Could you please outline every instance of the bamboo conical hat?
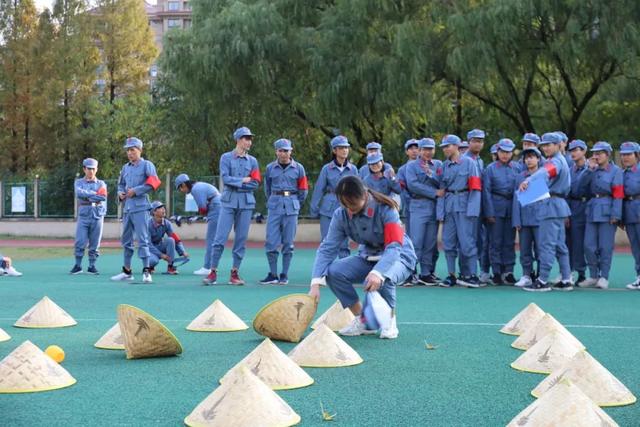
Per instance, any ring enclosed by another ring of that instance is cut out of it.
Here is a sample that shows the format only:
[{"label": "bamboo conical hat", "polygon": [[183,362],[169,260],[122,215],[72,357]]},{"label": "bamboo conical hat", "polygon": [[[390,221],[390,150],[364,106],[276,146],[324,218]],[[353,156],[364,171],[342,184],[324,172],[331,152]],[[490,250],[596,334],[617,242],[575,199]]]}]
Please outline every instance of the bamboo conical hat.
[{"label": "bamboo conical hat", "polygon": [[564,333],[554,331],[547,335],[514,361],[511,365],[514,369],[528,372],[548,374],[561,367],[571,359],[575,354],[584,349],[584,347],[578,345],[573,341]]},{"label": "bamboo conical hat", "polygon": [[206,332],[227,332],[245,330],[249,327],[234,313],[218,299],[217,299],[202,312],[187,326],[186,330]]},{"label": "bamboo conical hat", "polygon": [[124,343],[127,359],[172,356],[182,353],[182,348],[180,343],[170,330],[165,327],[162,323],[149,314],[138,308],[129,305],[121,304],[117,308],[118,316],[118,320],[124,339]]},{"label": "bamboo conical hat", "polygon": [[320,324],[316,329],[294,348],[290,351],[289,356],[294,362],[303,367],[340,367],[356,365],[364,361],[355,350],[324,324]]},{"label": "bamboo conical hat", "polygon": [[536,303],[530,303],[506,324],[500,330],[501,333],[509,335],[521,335],[524,331],[533,326],[542,319],[545,313]]},{"label": "bamboo conical hat", "polygon": [[611,418],[575,385],[568,380],[562,380],[542,397],[532,403],[511,420],[507,427],[536,427],[540,426],[551,427],[573,427],[577,426],[586,427],[613,427],[619,425]]},{"label": "bamboo conical hat", "polygon": [[94,345],[95,347],[103,349],[116,350],[125,350],[124,342],[124,338],[121,331],[120,326],[118,322],[105,333]]},{"label": "bamboo conical hat", "polygon": [[7,341],[11,339],[11,336],[7,333],[1,328],[0,329],[0,342],[2,342]]},{"label": "bamboo conical hat", "polygon": [[353,322],[354,316],[348,308],[343,308],[340,302],[336,301],[333,305],[318,318],[310,328],[315,329],[322,323],[326,324],[332,331],[338,331]]},{"label": "bamboo conical hat", "polygon": [[50,299],[45,296],[17,320],[13,326],[27,328],[55,328],[72,326],[77,325],[77,322],[65,311]]},{"label": "bamboo conical hat", "polygon": [[580,341],[576,338],[561,324],[552,316],[548,313],[546,313],[539,322],[522,333],[511,345],[511,347],[523,350],[527,350],[549,333],[554,331],[563,332],[569,336],[578,346],[584,347]]},{"label": "bamboo conical hat", "polygon": [[294,362],[272,342],[269,338],[264,338],[266,339],[221,378],[220,382],[223,383],[235,374],[238,369],[245,366],[268,386],[274,390],[291,389],[305,387],[313,384],[314,380],[298,365]]},{"label": "bamboo conical hat", "polygon": [[287,403],[256,376],[245,367],[241,367],[230,377],[200,403],[184,421],[187,426],[230,426],[239,427],[270,426],[291,426],[299,423],[301,418]]},{"label": "bamboo conical hat", "polygon": [[299,342],[314,316],[317,308],[316,302],[314,298],[306,294],[292,294],[277,299],[263,307],[257,314],[253,322],[253,327],[259,334],[272,339],[293,342]]},{"label": "bamboo conical hat", "polygon": [[625,385],[586,351],[584,350],[579,352],[561,368],[555,370],[532,390],[531,394],[535,397],[541,397],[562,379],[568,379],[590,398],[599,406],[621,406],[635,403],[637,399]]},{"label": "bamboo conical hat", "polygon": [[45,391],[58,389],[74,385],[76,381],[69,372],[57,363],[30,341],[25,341],[8,355],[0,363],[0,393],[21,393]]}]

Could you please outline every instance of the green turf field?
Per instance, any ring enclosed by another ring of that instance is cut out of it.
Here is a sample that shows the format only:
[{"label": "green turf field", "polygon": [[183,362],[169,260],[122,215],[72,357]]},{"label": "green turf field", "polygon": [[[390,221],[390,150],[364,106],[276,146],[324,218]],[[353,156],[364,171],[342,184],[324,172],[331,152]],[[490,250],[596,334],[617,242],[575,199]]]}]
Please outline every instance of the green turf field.
[{"label": "green turf field", "polygon": [[[260,286],[255,283],[267,273],[263,250],[248,250],[241,273],[249,286],[200,286],[198,277],[189,274],[201,264],[192,260],[177,278],[155,274],[153,286],[112,283],[107,278],[120,270],[121,256],[105,255],[98,261],[102,276],[68,276],[71,258],[21,261],[16,266],[26,274],[21,278],[0,278],[0,324],[13,338],[0,344],[0,360],[27,338],[43,349],[52,343],[62,346],[68,355],[63,365],[79,382],[70,388],[40,393],[0,395],[0,426],[153,425],[179,426],[192,409],[216,387],[219,378],[262,341],[253,330],[231,333],[202,333],[186,331],[185,326],[217,297],[249,324],[262,305],[287,293],[306,292],[314,250],[300,250],[295,253],[290,286]],[[407,288],[398,290],[399,339],[387,342],[373,337],[345,338],[366,362],[353,368],[305,369],[316,381],[308,388],[278,392],[302,418],[301,425],[322,425],[320,400],[330,413],[338,412],[334,424],[348,426],[503,426],[533,400],[529,393],[545,376],[515,371],[508,365],[522,353],[508,346],[515,338],[498,333],[499,327],[532,300],[553,315],[586,345],[591,354],[623,382],[636,396],[640,395],[640,292],[621,290],[633,275],[631,255],[616,254],[612,277],[612,291],[580,290],[570,293],[530,294],[514,288],[456,289]],[[97,350],[93,345],[116,321],[116,305],[122,303],[135,305],[157,317],[179,337],[185,352],[177,358],[126,360],[122,351]],[[57,329],[22,329],[11,327],[15,320],[46,294],[78,320],[76,327]],[[604,409],[621,425],[639,425],[640,403],[629,406]],[[324,288],[318,315],[336,301],[330,291]],[[222,281],[227,279],[230,253],[226,250],[220,270]],[[288,343],[276,343],[285,353],[295,345]],[[434,351],[425,350],[425,340],[439,347]],[[201,259],[202,250],[192,250],[195,259]],[[441,258],[438,273],[444,274]],[[134,268],[139,277],[139,263]]]}]

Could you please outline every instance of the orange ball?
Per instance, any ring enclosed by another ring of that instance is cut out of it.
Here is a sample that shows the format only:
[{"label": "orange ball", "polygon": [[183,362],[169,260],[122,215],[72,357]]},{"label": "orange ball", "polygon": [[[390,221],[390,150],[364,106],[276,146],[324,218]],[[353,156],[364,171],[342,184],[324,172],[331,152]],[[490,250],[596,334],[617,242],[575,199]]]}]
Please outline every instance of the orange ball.
[{"label": "orange ball", "polygon": [[48,347],[47,347],[45,351],[45,355],[46,354],[51,358],[58,363],[59,363],[63,362],[65,358],[65,354],[64,350],[60,347],[56,345],[52,345]]}]

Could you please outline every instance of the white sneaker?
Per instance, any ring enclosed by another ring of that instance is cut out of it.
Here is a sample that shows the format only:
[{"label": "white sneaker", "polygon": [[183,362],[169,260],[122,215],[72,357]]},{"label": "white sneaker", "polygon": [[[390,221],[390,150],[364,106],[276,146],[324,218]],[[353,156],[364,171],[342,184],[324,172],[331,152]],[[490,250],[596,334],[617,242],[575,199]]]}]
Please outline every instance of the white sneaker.
[{"label": "white sneaker", "polygon": [[210,274],[211,270],[204,267],[194,271],[193,274],[195,275],[206,276]]},{"label": "white sneaker", "polygon": [[563,279],[561,274],[558,274],[551,282],[551,284],[559,283],[562,282]]},{"label": "white sneaker", "polygon": [[388,328],[384,329],[381,330],[379,338],[384,339],[393,339],[397,338],[399,333],[398,329],[396,325],[396,316],[392,316],[391,322]]},{"label": "white sneaker", "polygon": [[339,334],[345,336],[351,336],[368,335],[377,333],[377,331],[367,330],[365,324],[361,320],[360,316],[356,316],[349,325],[339,330]]},{"label": "white sneaker", "polygon": [[608,289],[609,285],[609,284],[608,280],[602,277],[598,279],[596,284],[595,286],[600,289]]},{"label": "white sneaker", "polygon": [[491,277],[489,273],[487,272],[481,272],[479,276],[479,279],[480,283],[487,284],[491,282]]},{"label": "white sneaker", "polygon": [[638,276],[635,281],[631,283],[626,285],[626,288],[632,290],[640,290],[640,276]]},{"label": "white sneaker", "polygon": [[143,274],[142,282],[145,283],[152,283],[152,276],[150,272],[146,271],[144,271]]},{"label": "white sneaker", "polygon": [[22,273],[16,270],[15,269],[13,266],[10,267],[4,270],[4,274],[10,276],[18,277],[23,275]]},{"label": "white sneaker", "polygon": [[132,281],[135,279],[134,278],[133,274],[128,274],[124,272],[119,273],[119,274],[112,276],[110,280],[113,281]]},{"label": "white sneaker", "polygon": [[530,277],[525,275],[526,276],[522,276],[514,285],[514,286],[519,287],[524,287],[532,284],[532,281]]},{"label": "white sneaker", "polygon": [[598,282],[598,279],[594,278],[588,278],[583,281],[578,283],[577,286],[581,288],[585,288],[592,287],[596,286]]}]

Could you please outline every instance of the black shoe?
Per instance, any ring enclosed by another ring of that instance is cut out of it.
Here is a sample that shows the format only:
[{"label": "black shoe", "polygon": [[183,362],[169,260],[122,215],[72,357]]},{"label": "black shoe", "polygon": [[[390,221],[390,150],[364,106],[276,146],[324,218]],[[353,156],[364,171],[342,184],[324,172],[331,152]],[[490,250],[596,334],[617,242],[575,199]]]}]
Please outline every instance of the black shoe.
[{"label": "black shoe", "polygon": [[425,286],[433,286],[437,285],[440,281],[434,274],[431,274],[427,275],[420,275],[417,280],[419,284],[421,284]]},{"label": "black shoe", "polygon": [[503,282],[500,274],[495,274],[491,277],[491,281],[495,286],[503,285]]},{"label": "black shoe", "polygon": [[278,284],[279,282],[278,276],[269,272],[266,277],[258,282],[261,284]]},{"label": "black shoe", "polygon": [[89,266],[87,272],[87,273],[95,275],[98,275],[99,273],[95,266]]},{"label": "black shoe", "polygon": [[68,272],[72,275],[76,275],[82,273],[82,267],[78,265],[74,265],[74,266],[70,272]]},{"label": "black shoe", "polygon": [[278,284],[281,285],[287,285],[289,282],[288,276],[286,274],[282,273],[279,276]]},{"label": "black shoe", "polygon": [[586,281],[586,277],[584,273],[579,273],[577,280],[575,283],[579,283],[584,281],[585,279]]},{"label": "black shoe", "polygon": [[461,285],[466,287],[473,288],[478,288],[481,286],[480,283],[478,276],[474,275],[469,276],[465,277],[459,281]]},{"label": "black shoe", "polygon": [[548,283],[543,283],[539,280],[541,279],[536,279],[533,283],[522,288],[523,290],[531,292],[545,292],[550,291],[552,290]]},{"label": "black shoe", "polygon": [[517,281],[512,272],[508,272],[510,273],[506,273],[503,278],[504,283],[510,285],[514,285]]},{"label": "black shoe", "polygon": [[457,285],[457,280],[455,275],[448,275],[444,280],[438,283],[438,286],[449,288],[449,287],[453,287]]},{"label": "black shoe", "polygon": [[413,274],[409,276],[401,286],[404,287],[412,287],[418,284],[418,278],[416,274]]},{"label": "black shoe", "polygon": [[573,284],[569,281],[562,281],[558,283],[554,285],[553,285],[552,289],[554,290],[565,291],[571,291],[574,289]]}]

